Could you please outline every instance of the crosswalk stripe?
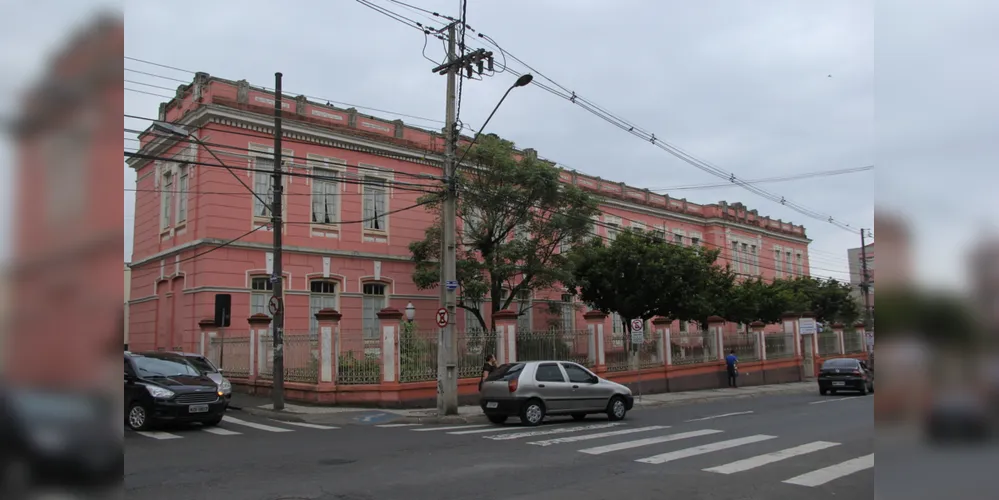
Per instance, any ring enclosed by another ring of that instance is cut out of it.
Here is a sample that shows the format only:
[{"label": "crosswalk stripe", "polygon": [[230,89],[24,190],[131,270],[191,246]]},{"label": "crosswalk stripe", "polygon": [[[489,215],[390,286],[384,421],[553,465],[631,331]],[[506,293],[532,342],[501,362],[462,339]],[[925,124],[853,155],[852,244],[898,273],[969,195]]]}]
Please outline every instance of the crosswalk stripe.
[{"label": "crosswalk stripe", "polygon": [[339,429],[339,427],[308,423],[300,422],[281,421],[282,424],[287,425],[315,429],[324,430],[328,430]]},{"label": "crosswalk stripe", "polygon": [[725,474],[731,474],[748,470],[787,459],[837,446],[839,443],[820,441],[815,442],[770,453],[757,456],[715,467],[704,469],[704,471]]},{"label": "crosswalk stripe", "polygon": [[528,444],[540,446],[548,446],[558,444],[576,442],[634,433],[665,429],[669,428],[669,426],[647,426],[649,427],[632,428],[614,431],[574,436],[570,436],[545,440],[541,441],[529,442]]},{"label": "crosswalk stripe", "polygon": [[416,432],[423,432],[444,431],[462,429],[466,429],[486,427],[492,426],[489,424],[479,424],[477,425],[446,426],[442,427],[430,427],[415,429],[411,429],[411,431]]},{"label": "crosswalk stripe", "polygon": [[462,435],[486,433],[493,432],[522,431],[525,427],[511,426],[504,427],[486,426],[486,428],[452,431],[446,433],[450,435]]},{"label": "crosswalk stripe", "polygon": [[733,448],[739,446],[760,442],[776,438],[776,436],[764,435],[754,435],[746,437],[712,443],[652,456],[636,460],[636,462],[655,464],[660,464],[672,461],[722,450]]},{"label": "crosswalk stripe", "polygon": [[810,487],[818,486],[842,477],[874,467],[874,454],[870,454],[827,467],[803,474],[787,480],[783,481],[784,483]]},{"label": "crosswalk stripe", "polygon": [[667,435],[651,438],[629,441],[580,450],[579,452],[593,455],[597,455],[634,448],[684,439],[721,433],[723,431],[710,429],[699,430]]},{"label": "crosswalk stripe", "polygon": [[231,424],[240,425],[256,429],[271,432],[293,432],[292,430],[251,422],[245,421],[228,416],[224,416],[223,421]]},{"label": "crosswalk stripe", "polygon": [[208,433],[219,435],[239,435],[242,433],[218,427],[203,427],[201,430]]},{"label": "crosswalk stripe", "polygon": [[620,426],[623,423],[606,423],[604,424],[599,424],[565,427],[557,427],[552,429],[544,430],[531,431],[512,434],[504,434],[493,436],[482,436],[486,439],[499,440],[508,440],[547,435],[568,433],[602,429]]},{"label": "crosswalk stripe", "polygon": [[178,439],[182,438],[182,436],[177,435],[165,432],[153,431],[137,431],[137,434],[147,437],[159,440]]},{"label": "crosswalk stripe", "polygon": [[406,427],[419,426],[422,424],[414,423],[402,423],[398,424],[388,424],[376,425],[376,427],[383,428],[395,428]]}]

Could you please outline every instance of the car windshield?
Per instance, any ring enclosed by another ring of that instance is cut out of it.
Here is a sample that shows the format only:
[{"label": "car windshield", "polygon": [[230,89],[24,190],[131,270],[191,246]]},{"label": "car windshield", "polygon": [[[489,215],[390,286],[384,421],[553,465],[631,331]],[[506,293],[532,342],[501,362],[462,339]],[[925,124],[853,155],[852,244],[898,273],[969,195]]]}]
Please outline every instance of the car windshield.
[{"label": "car windshield", "polygon": [[204,373],[217,373],[218,369],[209,361],[203,357],[193,356],[188,356],[184,359],[191,364],[200,371]]},{"label": "car windshield", "polygon": [[500,365],[486,378],[486,381],[509,381],[519,376],[525,365],[522,363],[512,363]]},{"label": "car windshield", "polygon": [[843,369],[858,368],[858,361],[851,359],[833,359],[827,361],[823,364],[823,368],[830,368],[834,369],[839,368]]},{"label": "car windshield", "polygon": [[136,367],[140,376],[159,376],[163,377],[184,376],[197,376],[201,373],[191,365],[181,360],[174,360],[159,358],[138,356],[134,358]]}]

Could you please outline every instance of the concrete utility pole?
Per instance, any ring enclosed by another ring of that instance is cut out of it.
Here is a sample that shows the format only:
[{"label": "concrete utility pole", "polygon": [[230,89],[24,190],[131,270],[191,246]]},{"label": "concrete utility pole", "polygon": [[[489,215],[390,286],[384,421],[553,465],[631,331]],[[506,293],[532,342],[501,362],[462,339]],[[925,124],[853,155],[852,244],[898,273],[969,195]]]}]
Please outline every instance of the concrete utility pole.
[{"label": "concrete utility pole", "polygon": [[865,229],[860,229],[861,243],[861,259],[862,271],[861,288],[863,295],[865,307],[865,312],[864,319],[868,328],[873,327],[870,323],[872,318],[871,311],[870,297],[869,288],[870,290],[869,276],[867,263],[866,242],[866,238]]},{"label": "concrete utility pole", "polygon": [[273,410],[284,410],[284,376],[283,331],[284,318],[283,299],[282,240],[283,223],[282,218],[283,209],[282,204],[283,191],[282,168],[282,74],[278,71],[275,75],[275,102],[274,119],[275,127],[274,146],[272,218],[273,244],[273,272],[270,279],[273,285],[272,303],[277,305],[272,317],[273,333],[273,366],[272,377],[273,383],[272,392]]},{"label": "concrete utility pole", "polygon": [[456,208],[455,155],[457,136],[455,128],[456,116],[456,79],[460,70],[455,52],[457,30],[454,21],[448,27],[448,45],[446,118],[445,122],[444,199],[442,214],[442,243],[440,265],[441,306],[448,311],[448,323],[440,330],[438,356],[438,384],[437,405],[438,415],[456,415],[458,410],[457,379],[457,348],[454,327],[454,319],[456,315],[456,290],[450,286],[456,281]]}]

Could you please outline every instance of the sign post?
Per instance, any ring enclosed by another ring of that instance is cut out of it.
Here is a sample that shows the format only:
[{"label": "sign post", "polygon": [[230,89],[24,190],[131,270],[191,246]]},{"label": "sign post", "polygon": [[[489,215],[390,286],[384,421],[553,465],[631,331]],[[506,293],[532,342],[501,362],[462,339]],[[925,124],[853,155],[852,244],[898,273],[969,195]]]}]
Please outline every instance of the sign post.
[{"label": "sign post", "polygon": [[[640,319],[632,319],[630,323],[632,355],[635,370],[639,371],[641,366],[640,363],[641,348],[645,341],[644,328],[644,320]],[[639,402],[642,402],[642,377],[639,372],[638,381]]]}]

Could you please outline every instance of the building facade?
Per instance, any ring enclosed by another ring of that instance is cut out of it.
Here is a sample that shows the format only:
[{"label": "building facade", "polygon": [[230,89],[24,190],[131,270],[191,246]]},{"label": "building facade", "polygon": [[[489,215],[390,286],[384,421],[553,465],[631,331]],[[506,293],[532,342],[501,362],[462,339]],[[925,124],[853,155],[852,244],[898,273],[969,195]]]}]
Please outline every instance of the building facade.
[{"label": "building facade", "polygon": [[[230,81],[199,72],[191,84],[178,86],[175,98],[160,106],[158,119],[182,126],[207,145],[153,128],[140,136],[141,150],[128,163],[137,173],[128,342],[133,349],[195,349],[200,321],[212,317],[215,293],[232,294],[233,329],[246,330],[245,317],[267,311],[273,268],[269,206],[273,155],[274,94],[243,81]],[[411,278],[413,267],[408,244],[422,238],[434,215],[422,207],[411,208],[422,194],[439,188],[443,143],[442,134],[316,102],[301,96],[283,99],[284,238],[283,280],[285,299],[285,330],[289,333],[316,332],[315,312],[328,307],[342,312],[341,331],[375,339],[378,329],[377,312],[386,306],[402,310],[412,302],[419,325],[432,326],[439,303],[437,290],[418,291]],[[592,231],[608,239],[627,227],[659,232],[673,243],[721,248],[721,260],[742,275],[768,279],[809,275],[808,242],[804,227],[763,216],[739,203],[699,204],[563,169],[560,180],[582,187],[602,197],[602,212]],[[583,309],[559,290],[518,300],[522,330],[583,329]],[[458,328],[477,328],[473,315],[459,309]],[[617,336],[624,330],[612,314],[606,329]],[[522,307],[541,303],[562,305],[556,314],[548,307]],[[482,305],[488,323],[488,304]]]}]

